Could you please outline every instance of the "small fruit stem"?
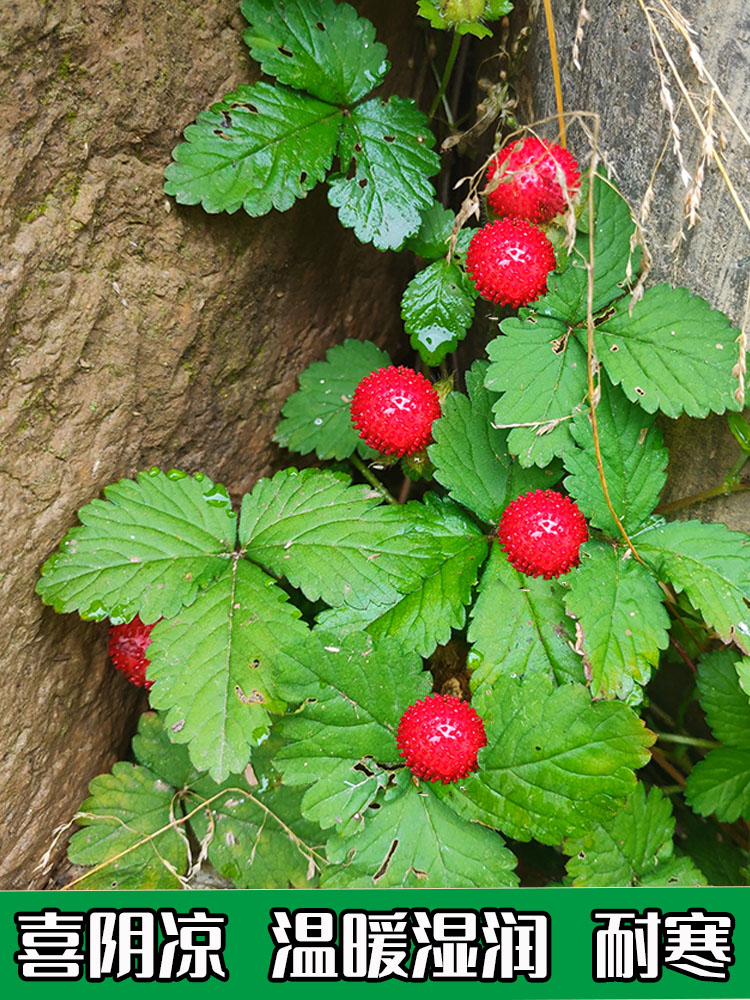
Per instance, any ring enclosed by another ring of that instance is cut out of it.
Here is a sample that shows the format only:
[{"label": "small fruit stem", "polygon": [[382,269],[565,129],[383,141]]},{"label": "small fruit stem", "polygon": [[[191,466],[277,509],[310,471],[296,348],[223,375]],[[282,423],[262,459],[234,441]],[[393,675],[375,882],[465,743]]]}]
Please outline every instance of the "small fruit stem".
[{"label": "small fruit stem", "polygon": [[393,505],[398,505],[398,501],[377,478],[359,457],[357,454],[350,456],[350,461],[373,488],[389,503]]},{"label": "small fruit stem", "polygon": [[709,749],[714,749],[722,745],[719,742],[711,740],[676,734],[664,733],[656,733],[657,740],[690,746]]},{"label": "small fruit stem", "polygon": [[594,291],[594,240],[595,228],[593,221],[595,216],[594,193],[594,181],[598,159],[598,139],[599,121],[595,118],[593,133],[593,151],[589,171],[588,205],[589,217],[589,252],[587,266],[587,364],[588,394],[590,406],[590,416],[597,467],[606,503],[620,533],[630,549],[635,559],[642,565],[646,566],[629,537],[612,505],[603,467],[596,412],[597,403],[594,376],[594,370],[597,365],[594,343],[593,297]]},{"label": "small fruit stem", "polygon": [[447,89],[456,59],[458,55],[461,39],[460,35],[454,31],[451,47],[445,69],[439,87],[438,91],[433,101],[428,114],[428,118],[432,119],[436,112],[438,106],[443,99]]},{"label": "small fruit stem", "polygon": [[560,72],[551,0],[544,0],[545,17],[547,28],[551,62],[560,135],[560,145],[566,149],[566,131]]},{"label": "small fruit stem", "polygon": [[661,506],[657,507],[655,512],[661,514],[673,512],[706,500],[739,492],[750,491],[750,485],[735,480],[725,481],[719,485]]},{"label": "small fruit stem", "polygon": [[683,788],[686,786],[686,779],[666,758],[661,751],[653,746],[650,751],[653,760]]}]

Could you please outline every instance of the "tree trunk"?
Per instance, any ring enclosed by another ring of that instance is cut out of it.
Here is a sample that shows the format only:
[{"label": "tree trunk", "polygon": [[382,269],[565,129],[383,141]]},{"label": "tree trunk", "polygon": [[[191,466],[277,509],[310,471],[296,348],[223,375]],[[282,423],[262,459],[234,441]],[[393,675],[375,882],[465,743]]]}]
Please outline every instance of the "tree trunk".
[{"label": "tree trunk", "polygon": [[[362,245],[339,224],[321,189],[284,215],[215,217],[177,206],[162,193],[163,170],[183,128],[207,105],[258,74],[241,40],[242,20],[234,0],[211,0],[198,6],[149,0],[60,1],[11,0],[0,13],[2,152],[0,227],[6,242],[0,262],[0,424],[0,497],[5,541],[0,574],[0,657],[5,704],[0,751],[2,888],[39,887],[44,875],[31,871],[49,844],[55,827],[68,821],[85,796],[88,781],[122,755],[144,701],[106,662],[106,628],[44,610],[34,591],[40,567],[75,520],[76,510],[113,481],[153,465],[203,471],[229,487],[235,497],[286,461],[270,441],[280,408],[301,370],[344,337],[400,342],[399,297],[408,277],[403,260]],[[408,96],[414,87],[408,59],[421,51],[411,4],[358,3],[361,13],[373,17],[396,65],[386,87]]]},{"label": "tree trunk", "polygon": [[[584,26],[577,70],[571,57],[582,0],[558,0],[553,4],[566,111],[590,111],[600,115],[600,147],[637,215],[658,160],[663,157],[653,184],[654,200],[646,226],[646,236],[654,263],[648,281],[684,285],[726,313],[737,327],[747,322],[748,282],[750,274],[750,235],[717,168],[708,167],[703,183],[697,224],[691,229],[684,219],[685,188],[674,152],[669,116],[662,103],[660,79],[651,45],[646,18],[637,0],[612,0],[588,3],[591,20]],[[750,91],[746,84],[750,70],[750,8],[741,0],[676,0],[674,4],[695,30],[694,39],[710,72],[745,129],[750,125]],[[725,417],[715,415],[705,420],[661,420],[671,452],[669,481],[661,502],[668,503],[718,485],[741,454],[738,445],[728,429]],[[530,89],[524,110],[529,122],[556,114],[549,48],[543,13],[540,8],[530,60]],[[711,103],[717,146],[730,178],[746,206],[750,185],[750,152],[715,95]],[[702,138],[664,56],[659,52],[675,113],[685,168],[695,178]],[[691,506],[678,516],[723,521],[735,528],[750,530],[750,493],[737,493]],[[660,14],[654,14],[656,27],[667,45],[691,95],[708,94],[687,54],[687,45]],[[588,154],[589,146],[578,125],[570,126],[569,145],[578,155]],[[698,96],[697,109],[704,117],[708,106]],[[721,133],[728,139],[726,150],[721,149]],[[543,128],[551,137],[555,123]]]}]

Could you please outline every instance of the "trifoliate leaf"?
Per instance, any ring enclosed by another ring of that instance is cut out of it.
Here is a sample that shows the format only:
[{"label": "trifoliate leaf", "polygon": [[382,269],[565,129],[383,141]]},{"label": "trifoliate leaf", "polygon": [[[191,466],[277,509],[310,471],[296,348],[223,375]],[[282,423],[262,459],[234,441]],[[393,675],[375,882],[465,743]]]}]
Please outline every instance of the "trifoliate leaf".
[{"label": "trifoliate leaf", "polygon": [[368,816],[363,831],[348,839],[332,838],[328,846],[329,861],[341,863],[326,869],[321,883],[328,888],[358,887],[450,888],[511,887],[519,885],[513,870],[517,861],[497,833],[463,821],[437,797],[425,782],[415,783],[406,771],[398,786],[387,793],[379,808]]},{"label": "trifoliate leaf", "polygon": [[455,220],[455,213],[450,209],[444,208],[436,199],[421,215],[420,229],[408,239],[403,247],[428,260],[437,260],[441,258],[445,258],[448,252],[448,242]]},{"label": "trifoliate leaf", "polygon": [[410,99],[392,97],[388,100],[374,99],[357,106],[343,119],[339,151],[342,173],[329,178],[329,202],[338,209],[342,225],[353,229],[360,242],[371,242],[380,250],[397,249],[419,229],[422,211],[431,205],[434,199],[434,190],[428,178],[439,171],[439,158],[432,148],[434,140],[425,116]]},{"label": "trifoliate leaf", "polygon": [[418,273],[407,287],[402,298],[401,313],[406,332],[410,335],[412,348],[418,350],[425,364],[436,365],[463,339],[473,320],[476,292],[473,285],[454,259],[436,261]]},{"label": "trifoliate leaf", "polygon": [[[593,309],[594,315],[622,295],[627,278],[628,259],[633,274],[637,273],[640,261],[640,253],[637,249],[631,256],[630,243],[634,228],[627,203],[600,167],[594,181],[595,228],[594,233],[594,284]],[[556,271],[548,276],[548,292],[531,305],[535,313],[554,317],[573,325],[585,322],[587,315],[588,278],[587,266],[589,259],[588,209],[587,204],[578,222],[579,234],[569,258],[568,266],[562,271]]]},{"label": "trifoliate leaf", "polygon": [[503,427],[512,428],[508,436],[508,449],[525,468],[532,465],[547,466],[552,458],[575,446],[570,429],[571,417],[585,406],[587,391],[586,352],[560,321],[544,317],[527,316],[524,320],[513,316],[500,324],[504,334],[491,342],[487,349],[491,362],[485,380],[488,389],[504,394],[493,404],[494,424]]},{"label": "trifoliate leaf", "polygon": [[277,78],[281,83],[303,90],[328,103],[342,105],[354,103],[381,83],[389,67],[386,47],[375,41],[375,28],[369,20],[358,17],[354,8],[345,3],[336,3],[332,0],[285,0],[281,4],[276,0],[242,0],[240,10],[250,26],[242,35],[252,55],[261,65],[264,72]]},{"label": "trifoliate leaf", "polygon": [[284,648],[305,642],[308,628],[299,620],[300,614],[273,580],[248,561],[236,556],[223,574],[192,606],[170,620],[161,621],[152,632],[147,675],[155,683],[150,695],[152,705],[166,711],[165,723],[174,742],[188,743],[192,762],[220,782],[230,773],[240,773],[249,761],[252,749],[269,730],[268,711],[281,711],[285,705],[274,691],[274,673],[283,670],[289,658]]},{"label": "trifoliate leaf", "polygon": [[691,417],[704,417],[711,411],[719,413],[740,408],[734,397],[736,379],[731,375],[738,358],[737,340],[740,332],[732,327],[724,314],[711,308],[705,300],[683,288],[675,288],[662,284],[648,289],[641,300],[633,306],[626,300],[616,304],[612,313],[595,331],[596,354],[613,383],[621,385],[626,395],[649,413],[659,410],[670,417],[677,417],[684,411]]},{"label": "trifoliate leaf", "polygon": [[647,798],[644,786],[639,783],[622,810],[578,837],[566,839],[562,849],[571,856],[566,868],[576,887],[627,887],[643,885],[706,885],[706,880],[689,859],[673,857],[674,821],[670,802],[657,787],[651,788]]},{"label": "trifoliate leaf", "polygon": [[429,532],[412,511],[402,506],[382,506],[381,497],[366,486],[350,486],[348,476],[315,469],[285,469],[270,479],[260,480],[242,503],[240,538],[248,557],[273,573],[285,576],[295,587],[299,587],[311,601],[321,598],[329,605],[365,608],[372,603],[389,606],[419,586],[422,580],[442,559]]},{"label": "trifoliate leaf", "polygon": [[750,703],[740,687],[736,670],[737,654],[727,649],[710,653],[701,659],[698,669],[698,684],[701,705],[715,736],[727,745],[710,751],[704,759],[696,764],[688,778],[686,789],[686,801],[698,813],[706,816],[712,813],[722,822],[733,822],[740,816],[750,818]]},{"label": "trifoliate leaf", "polygon": [[450,394],[442,404],[442,415],[433,425],[434,444],[429,448],[430,458],[435,467],[434,478],[448,490],[451,496],[476,514],[484,523],[497,524],[506,505],[522,493],[554,485],[557,479],[556,469],[523,468],[509,454],[507,448],[507,432],[492,426],[491,408],[495,397],[485,389],[483,382],[488,366],[486,362],[477,361],[465,376],[469,397],[456,392]]},{"label": "trifoliate leaf", "polygon": [[273,439],[279,444],[301,454],[314,451],[320,459],[346,459],[357,450],[371,456],[376,454],[361,441],[359,433],[351,422],[350,409],[353,394],[359,382],[374,370],[390,365],[390,357],[372,343],[350,339],[327,350],[325,361],[312,363],[299,377],[299,389],[288,397],[282,409],[282,417]]},{"label": "trifoliate leaf", "polygon": [[194,600],[199,590],[223,572],[236,541],[236,522],[226,490],[199,473],[192,478],[174,469],[166,475],[157,469],[139,474],[136,481],[124,479],[104,489],[105,500],[95,500],[78,511],[81,525],[71,529],[54,555],[44,564],[36,592],[60,613],[78,610],[83,618],[97,620],[107,617],[115,624],[131,621],[137,612],[146,624],[171,615]]},{"label": "trifoliate leaf", "polygon": [[261,216],[274,209],[285,211],[323,179],[331,166],[336,148],[342,113],[338,108],[284,87],[261,82],[251,86],[243,85],[197,117],[196,122],[185,129],[185,141],[173,150],[173,161],[165,170],[165,191],[181,204],[192,205],[200,203],[208,213],[234,212],[242,207],[249,216]]},{"label": "trifoliate leaf", "polygon": [[[662,432],[654,423],[654,418],[629,402],[622,392],[603,378],[601,384],[601,397],[596,410],[597,425],[603,470],[611,503],[623,526],[629,533],[640,527],[655,507],[665,482],[668,453],[663,446]],[[619,529],[606,502],[597,463],[590,412],[578,415],[572,422],[571,431],[578,447],[565,452],[564,463],[570,474],[565,481],[566,487],[592,525],[618,538]]]},{"label": "trifoliate leaf", "polygon": [[463,627],[474,584],[487,554],[487,541],[481,532],[452,501],[427,493],[423,503],[412,503],[408,506],[430,533],[442,560],[423,579],[420,585],[389,608],[371,605],[364,609],[341,608],[323,612],[318,619],[321,625],[329,629],[366,629],[378,641],[386,637],[397,639],[423,656],[429,656],[438,644],[444,644],[449,640],[452,628],[459,629]]},{"label": "trifoliate leaf", "polygon": [[489,745],[478,753],[479,770],[462,781],[465,791],[450,793],[451,803],[465,814],[523,842],[532,838],[548,844],[558,844],[564,837],[582,834],[614,812],[635,787],[634,769],[645,765],[649,756],[646,748],[653,742],[653,736],[628,706],[614,701],[592,702],[587,687],[567,683],[555,689],[549,677],[537,673],[520,678],[502,675],[494,682],[493,697],[484,704],[482,713]]},{"label": "trifoliate leaf", "polygon": [[750,653],[750,611],[746,603],[750,598],[750,538],[742,532],[731,531],[721,523],[703,523],[693,520],[654,527],[640,533],[635,544],[639,552],[661,578],[666,577],[679,593],[684,591],[691,604],[701,612],[706,623],[716,630],[725,643],[734,642],[744,653]]},{"label": "trifoliate leaf", "polygon": [[582,653],[593,697],[618,697],[634,705],[642,699],[639,685],[646,685],[652,669],[658,666],[660,653],[668,644],[669,617],[663,605],[664,595],[651,573],[626,553],[602,543],[588,542],[581,549],[581,565],[567,580],[566,606],[569,614],[578,620],[579,632],[578,647]]},{"label": "trifoliate leaf", "polygon": [[[312,785],[301,802],[303,814],[323,827],[343,826],[353,820],[360,826],[362,812],[389,776],[378,765],[399,763],[396,732],[401,715],[412,704],[430,692],[431,680],[418,656],[390,639],[374,645],[369,635],[355,634],[343,638],[335,633],[319,632],[307,647],[307,674],[314,682],[307,687],[307,700],[299,711],[282,719],[278,731],[288,743],[275,757],[287,785]],[[280,677],[280,691],[293,696],[306,676],[290,671]]]},{"label": "trifoliate leaf", "polygon": [[473,644],[468,665],[472,669],[471,682],[474,706],[481,716],[485,707],[493,703],[495,685],[500,677],[539,673],[555,677],[559,684],[568,681],[585,682],[583,666],[573,647],[574,635],[572,624],[565,612],[562,589],[557,580],[527,577],[515,570],[498,544],[493,542],[490,559],[481,578],[478,598],[471,613],[471,622],[467,635],[468,641]]},{"label": "trifoliate leaf", "polygon": [[185,833],[174,821],[182,814],[175,799],[175,789],[146,767],[120,762],[114,765],[112,773],[96,776],[89,785],[90,797],[85,800],[75,818],[83,828],[72,836],[68,850],[68,858],[74,864],[93,866],[108,862],[105,867],[88,875],[77,887],[87,889],[180,889],[180,876],[186,874],[188,859],[188,845]]}]

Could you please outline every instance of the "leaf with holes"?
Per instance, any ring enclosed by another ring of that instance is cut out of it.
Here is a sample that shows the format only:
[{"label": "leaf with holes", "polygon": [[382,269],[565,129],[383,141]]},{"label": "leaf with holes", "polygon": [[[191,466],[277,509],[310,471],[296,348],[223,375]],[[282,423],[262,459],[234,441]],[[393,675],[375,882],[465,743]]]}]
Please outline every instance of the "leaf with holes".
[{"label": "leaf with holes", "polygon": [[419,352],[424,362],[431,365],[439,364],[449,352],[454,350],[458,342],[463,339],[473,320],[476,292],[472,283],[454,259],[449,262],[444,259],[436,261],[418,273],[407,286],[402,299],[401,312],[406,332],[410,335],[412,347]]},{"label": "leaf with holes", "polygon": [[496,338],[486,347],[491,361],[485,380],[488,389],[502,394],[493,406],[494,424],[511,429],[508,438],[508,449],[525,468],[532,465],[545,466],[555,457],[574,447],[570,426],[572,416],[585,406],[587,391],[586,354],[576,339],[568,334],[565,325],[554,319],[529,316],[524,319],[512,317],[500,323],[505,335]]},{"label": "leaf with holes", "polygon": [[673,837],[675,824],[670,803],[657,787],[651,788],[647,797],[644,785],[639,783],[622,810],[578,837],[566,839],[563,845],[564,853],[571,855],[566,867],[575,887],[628,887],[646,885],[672,885],[695,886],[706,885],[706,879],[689,859],[673,857]]},{"label": "leaf with holes", "polygon": [[525,841],[533,838],[547,844],[557,844],[567,836],[580,835],[615,812],[636,786],[634,770],[649,761],[648,747],[655,739],[635,713],[620,701],[592,702],[587,687],[570,683],[554,688],[551,678],[537,673],[520,678],[502,675],[495,682],[491,698],[485,700],[482,711],[489,744],[478,754],[479,769],[462,781],[463,791],[450,790],[450,802],[466,816],[500,830],[509,837]]},{"label": "leaf with holes", "polygon": [[395,735],[401,715],[409,706],[430,692],[430,677],[423,670],[419,656],[389,639],[374,645],[369,635],[357,634],[344,637],[325,631],[314,634],[317,643],[307,644],[306,670],[284,672],[279,681],[280,691],[290,697],[307,685],[307,699],[299,711],[282,719],[278,730],[287,743],[275,757],[286,785],[311,785],[302,799],[302,814],[326,828],[335,825],[341,827],[361,825],[362,812],[389,776],[380,766],[400,763]]},{"label": "leaf with holes", "polygon": [[364,444],[351,420],[350,407],[354,391],[361,380],[373,371],[391,364],[390,357],[372,343],[350,339],[327,350],[325,361],[312,363],[299,377],[299,389],[288,397],[282,409],[282,419],[277,427],[274,440],[279,444],[301,454],[314,451],[320,459],[345,459],[358,450],[364,457],[378,454]]},{"label": "leaf with holes", "polygon": [[249,558],[274,574],[283,575],[312,601],[322,598],[328,605],[365,608],[371,603],[390,606],[415,589],[441,561],[441,553],[419,517],[403,506],[382,506],[381,497],[365,486],[352,486],[346,475],[314,469],[285,469],[270,479],[259,480],[251,493],[243,498],[239,536]]},{"label": "leaf with holes", "polygon": [[419,587],[404,596],[390,608],[371,603],[366,609],[341,608],[323,612],[318,619],[324,628],[348,631],[366,629],[377,640],[387,637],[397,639],[423,656],[430,656],[437,645],[448,642],[452,629],[462,629],[480,568],[487,555],[487,541],[481,532],[452,501],[427,493],[423,503],[410,503],[409,508],[430,533],[433,543],[441,558],[433,570],[424,576]]},{"label": "leaf with holes", "polygon": [[358,16],[354,8],[345,3],[336,3],[331,0],[284,0],[283,5],[276,0],[242,0],[240,8],[249,25],[242,37],[266,74],[274,76],[283,84],[308,92],[323,101],[336,105],[351,105],[381,83],[389,67],[386,47],[375,41],[375,29],[371,22]]},{"label": "leaf with holes", "polygon": [[557,580],[527,577],[515,570],[498,544],[493,544],[490,559],[480,580],[479,595],[472,611],[467,637],[472,646],[468,664],[472,671],[471,678],[474,706],[481,715],[487,706],[493,703],[495,686],[501,677],[530,675],[537,673],[554,676],[559,683],[571,681],[583,683],[585,679],[580,657],[575,653],[573,628],[565,613],[562,588]]},{"label": "leaf with holes", "polygon": [[652,668],[658,667],[660,654],[669,644],[669,617],[663,604],[664,595],[653,575],[631,557],[629,550],[623,552],[600,542],[587,542],[581,549],[581,565],[567,580],[566,607],[569,614],[578,620],[579,632],[577,647],[582,653],[593,697],[617,697],[636,705],[642,698],[640,687],[648,683]]},{"label": "leaf with holes", "polygon": [[434,199],[434,190],[428,178],[439,171],[439,158],[432,148],[434,140],[425,116],[410,99],[392,97],[388,100],[374,99],[357,106],[343,120],[339,150],[342,174],[330,176],[329,202],[339,210],[340,221],[346,228],[352,228],[360,242],[371,242],[380,250],[399,249],[406,239],[419,230],[422,211],[430,206]]},{"label": "leaf with holes", "polygon": [[285,668],[290,658],[286,650],[307,640],[307,627],[299,620],[300,612],[290,604],[284,591],[260,569],[236,555],[224,573],[191,607],[154,627],[149,653],[148,677],[155,682],[149,696],[154,707],[165,711],[165,723],[174,741],[189,744],[190,755],[196,766],[221,782],[228,774],[241,772],[250,759],[251,750],[269,730],[268,711],[281,712],[285,706],[274,690],[274,675]]},{"label": "leaf with holes", "polygon": [[750,818],[750,706],[747,697],[740,687],[736,670],[738,655],[728,649],[705,655],[699,663],[698,674],[699,700],[714,734],[724,745],[710,751],[704,759],[695,765],[687,780],[685,801],[698,813],[705,816],[715,813],[718,820],[729,823],[736,821],[739,817]]},{"label": "leaf with holes", "polygon": [[79,510],[80,525],[69,530],[58,551],[44,563],[36,592],[60,613],[78,610],[83,618],[97,620],[107,617],[115,624],[130,621],[137,613],[147,624],[171,615],[194,600],[199,591],[224,571],[236,541],[236,521],[226,489],[199,473],[192,478],[174,469],[166,475],[157,469],[139,474],[136,481],[124,479],[104,489],[105,500],[95,500]]},{"label": "leaf with holes", "polygon": [[[596,410],[597,424],[603,470],[611,503],[626,531],[633,532],[641,526],[656,505],[665,482],[668,456],[660,429],[655,426],[654,418],[629,402],[620,389],[611,385],[605,377],[601,380],[601,397]],[[578,447],[567,451],[564,456],[564,463],[570,475],[565,480],[566,489],[574,498],[590,523],[615,537],[619,537],[619,529],[606,502],[598,467],[590,412],[578,416],[572,421],[571,432]]]},{"label": "leaf with holes", "polygon": [[506,505],[522,493],[552,486],[558,478],[556,468],[540,469],[534,466],[526,470],[507,453],[507,432],[492,426],[491,408],[495,397],[483,386],[488,364],[478,360],[465,375],[468,397],[458,392],[450,393],[443,403],[441,416],[433,425],[434,444],[429,447],[430,458],[435,467],[434,478],[446,488],[452,497],[472,511],[485,523],[497,524]]},{"label": "leaf with holes", "polygon": [[597,355],[612,382],[621,386],[628,398],[650,413],[659,410],[670,417],[678,417],[683,411],[692,417],[704,417],[710,412],[740,409],[734,397],[737,382],[732,372],[738,360],[738,330],[732,328],[725,314],[711,308],[705,300],[683,288],[675,288],[662,284],[648,289],[641,300],[632,307],[629,301],[618,302],[611,313],[595,330],[595,342]]},{"label": "leaf with holes", "polygon": [[750,611],[746,602],[750,600],[750,537],[741,532],[731,531],[721,523],[704,523],[694,520],[657,526],[641,532],[634,541],[638,551],[660,577],[668,579],[679,593],[684,591],[692,605],[700,611],[708,625],[716,630],[723,641],[735,643],[744,653],[750,653]]},{"label": "leaf with holes", "polygon": [[345,839],[332,838],[328,845],[329,862],[335,863],[323,873],[322,884],[328,888],[384,888],[388,887],[421,888],[462,888],[513,887],[519,884],[513,869],[517,862],[498,834],[481,826],[463,822],[423,781],[416,785],[407,772],[400,772],[398,785],[386,792],[376,811],[368,817],[362,832]]},{"label": "leaf with holes", "polygon": [[[611,302],[623,295],[627,280],[629,259],[632,274],[637,274],[640,262],[639,248],[631,256],[630,243],[635,227],[626,201],[607,176],[601,167],[594,181],[594,208],[595,212],[593,313],[597,314]],[[588,204],[586,203],[578,223],[579,232],[566,269],[551,273],[547,280],[548,292],[531,305],[535,313],[556,318],[572,325],[583,323],[587,316],[588,276],[587,268],[590,255],[588,224]]]},{"label": "leaf with holes", "polygon": [[173,149],[173,161],[165,170],[165,192],[175,197],[178,203],[189,205],[201,204],[208,213],[234,212],[241,208],[250,216],[261,216],[275,209],[285,212],[324,178],[331,167],[338,139],[342,113],[339,108],[288,88],[261,82],[251,86],[243,85],[197,117],[196,122],[185,129],[185,141]]}]

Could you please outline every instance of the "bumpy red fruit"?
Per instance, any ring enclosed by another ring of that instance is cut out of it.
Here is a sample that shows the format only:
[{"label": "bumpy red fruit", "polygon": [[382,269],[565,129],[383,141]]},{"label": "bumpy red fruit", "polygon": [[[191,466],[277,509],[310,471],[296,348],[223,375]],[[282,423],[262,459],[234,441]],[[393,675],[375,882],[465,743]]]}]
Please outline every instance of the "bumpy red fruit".
[{"label": "bumpy red fruit", "polygon": [[501,216],[521,217],[534,222],[547,222],[566,209],[566,196],[571,199],[580,186],[580,171],[575,157],[561,146],[547,143],[534,137],[528,137],[511,144],[495,156],[488,169],[488,183],[487,200],[494,212]]},{"label": "bumpy red fruit", "polygon": [[470,705],[456,697],[435,694],[418,701],[404,712],[398,726],[397,743],[401,755],[414,775],[425,780],[446,784],[465,777],[477,768],[477,752],[487,743],[483,721]]},{"label": "bumpy red fruit", "polygon": [[506,551],[509,560],[516,569],[530,576],[542,576],[546,579],[562,575],[579,564],[579,548],[589,538],[586,520],[577,505],[567,497],[552,490],[538,490],[520,497],[507,506],[501,518],[498,530],[500,545]]},{"label": "bumpy red fruit", "polygon": [[358,384],[353,397],[350,410],[352,423],[360,432],[360,437],[372,448],[382,453],[400,457],[417,453],[432,442],[432,424],[441,414],[440,400],[437,392],[426,377],[403,366],[390,366],[371,373]]},{"label": "bumpy red fruit", "polygon": [[146,669],[150,662],[146,657],[145,652],[151,641],[151,632],[155,624],[145,625],[137,615],[131,622],[109,628],[109,654],[115,667],[123,673],[130,682],[137,686],[149,689],[152,685],[151,681],[146,680]]},{"label": "bumpy red fruit", "polygon": [[502,219],[489,224],[478,230],[471,240],[466,257],[466,270],[480,295],[489,301],[517,308],[533,301],[547,290],[547,276],[556,266],[554,250],[549,240],[538,228],[521,219]]}]

